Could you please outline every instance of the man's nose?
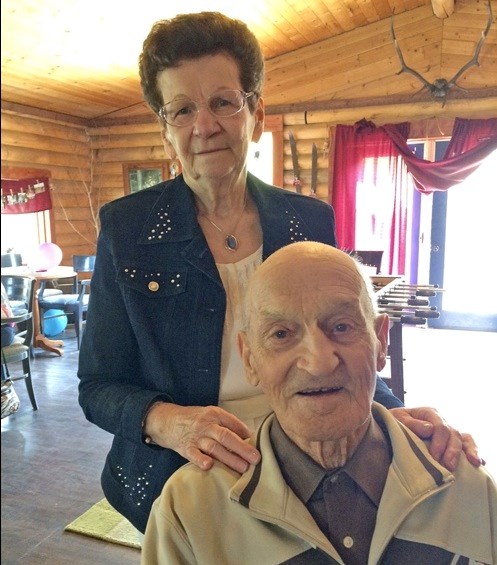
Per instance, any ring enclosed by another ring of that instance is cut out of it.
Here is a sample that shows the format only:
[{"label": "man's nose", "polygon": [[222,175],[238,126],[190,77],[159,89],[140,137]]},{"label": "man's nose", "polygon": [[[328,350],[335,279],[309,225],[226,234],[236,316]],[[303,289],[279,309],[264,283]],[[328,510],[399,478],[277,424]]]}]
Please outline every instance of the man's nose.
[{"label": "man's nose", "polygon": [[336,345],[320,328],[316,328],[311,331],[307,332],[302,342],[297,364],[298,368],[302,369],[316,376],[324,376],[328,375],[336,369],[340,362]]}]

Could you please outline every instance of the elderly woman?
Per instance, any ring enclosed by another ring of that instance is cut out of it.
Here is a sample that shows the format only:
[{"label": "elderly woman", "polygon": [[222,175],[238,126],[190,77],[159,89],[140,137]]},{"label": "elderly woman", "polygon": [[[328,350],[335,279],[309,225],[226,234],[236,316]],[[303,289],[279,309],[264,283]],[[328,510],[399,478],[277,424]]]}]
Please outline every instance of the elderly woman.
[{"label": "elderly woman", "polygon": [[[259,460],[260,454],[244,440],[270,410],[260,389],[246,382],[236,346],[236,335],[242,323],[241,304],[249,276],[262,261],[280,247],[299,240],[314,240],[336,246],[333,209],[321,201],[267,185],[247,172],[247,155],[250,142],[259,140],[264,128],[264,107],[261,95],[264,71],[264,59],[256,39],[243,23],[217,13],[187,14],[155,23],[145,41],[140,58],[140,74],[144,97],[159,118],[166,152],[181,163],[182,173],[177,178],[107,204],[100,211],[101,228],[85,334],[81,345],[78,375],[80,379],[79,400],[87,419],[115,436],[102,473],[102,487],[109,502],[143,532],[151,506],[168,477],[187,460],[206,470],[218,459],[240,473]],[[461,435],[446,426],[434,410],[422,409],[396,414],[421,435],[433,434],[432,451],[452,465],[462,449]],[[378,378],[376,400],[390,408],[402,405]],[[471,438],[466,438],[466,450],[478,465],[477,453]]]}]

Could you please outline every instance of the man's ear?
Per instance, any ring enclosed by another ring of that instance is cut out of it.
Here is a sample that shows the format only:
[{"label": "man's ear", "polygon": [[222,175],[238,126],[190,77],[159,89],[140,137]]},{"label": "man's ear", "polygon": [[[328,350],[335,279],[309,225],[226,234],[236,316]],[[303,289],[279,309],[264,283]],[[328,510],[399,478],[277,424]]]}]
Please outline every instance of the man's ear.
[{"label": "man's ear", "polygon": [[169,138],[169,133],[167,127],[163,126],[162,125],[161,132],[161,136],[164,148],[166,153],[173,162],[177,157],[177,154]]},{"label": "man's ear", "polygon": [[259,384],[259,379],[255,368],[253,363],[253,359],[248,338],[246,332],[240,331],[237,337],[238,348],[242,361],[245,371],[245,375],[247,380],[251,385],[256,386]]},{"label": "man's ear", "polygon": [[375,332],[380,344],[377,355],[377,371],[381,371],[386,365],[386,360],[388,345],[389,329],[390,323],[388,314],[380,314],[376,317],[375,324]]},{"label": "man's ear", "polygon": [[255,124],[252,136],[252,141],[256,143],[259,141],[264,131],[264,121],[265,117],[264,102],[262,98],[259,98],[258,101],[257,106],[254,113]]}]

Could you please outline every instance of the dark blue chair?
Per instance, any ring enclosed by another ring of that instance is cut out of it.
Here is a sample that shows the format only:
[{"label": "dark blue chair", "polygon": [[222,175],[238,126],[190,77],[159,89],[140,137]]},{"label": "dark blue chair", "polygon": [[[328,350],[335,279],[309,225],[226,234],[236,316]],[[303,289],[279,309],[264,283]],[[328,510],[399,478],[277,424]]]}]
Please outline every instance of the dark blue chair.
[{"label": "dark blue chair", "polygon": [[[10,318],[2,318],[2,324],[15,324],[15,335],[13,343],[2,348],[1,352],[2,358],[2,383],[9,380],[14,381],[24,379],[33,410],[38,410],[33,387],[30,361],[31,357],[31,349],[33,341],[33,322],[32,313],[35,284],[35,278],[28,276],[16,276],[2,275],[1,279],[14,315]],[[22,362],[22,375],[12,375],[9,365],[14,362]]]},{"label": "dark blue chair", "polygon": [[[74,279],[69,292],[51,296],[45,296],[45,282],[42,280],[38,297],[38,303],[40,311],[40,318],[43,328],[44,313],[49,310],[58,310],[62,312],[58,316],[66,315],[71,319],[75,327],[78,349],[79,349],[83,332],[83,327],[88,306],[90,294],[90,278],[80,278],[82,273],[86,275],[93,273],[95,262],[95,255],[73,255],[73,268],[77,275]],[[65,285],[61,285],[57,288],[61,289]]]}]

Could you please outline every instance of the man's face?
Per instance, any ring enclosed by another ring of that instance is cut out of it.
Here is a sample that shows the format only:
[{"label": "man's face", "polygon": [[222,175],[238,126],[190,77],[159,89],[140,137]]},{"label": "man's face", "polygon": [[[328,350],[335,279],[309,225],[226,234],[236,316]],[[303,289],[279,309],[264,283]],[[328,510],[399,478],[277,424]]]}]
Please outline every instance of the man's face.
[{"label": "man's face", "polygon": [[250,291],[250,325],[247,333],[240,336],[240,345],[249,380],[255,385],[259,381],[279,421],[288,436],[303,449],[311,442],[335,440],[351,434],[368,420],[375,386],[376,371],[383,367],[387,341],[388,317],[380,316],[375,322],[366,313],[364,305],[368,299],[364,283],[351,258],[336,250],[330,250],[331,255],[318,256],[306,254],[293,257],[287,253],[284,259],[273,262],[256,281]]}]

